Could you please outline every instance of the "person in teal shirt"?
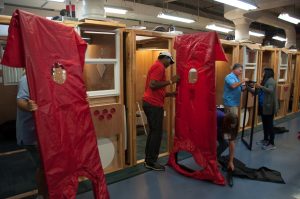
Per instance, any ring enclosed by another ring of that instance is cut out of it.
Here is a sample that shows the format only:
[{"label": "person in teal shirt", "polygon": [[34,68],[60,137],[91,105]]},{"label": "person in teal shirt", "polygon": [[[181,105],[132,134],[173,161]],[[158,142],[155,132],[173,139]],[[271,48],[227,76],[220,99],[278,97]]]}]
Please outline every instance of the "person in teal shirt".
[{"label": "person in teal shirt", "polygon": [[243,71],[243,67],[242,65],[237,63],[236,65],[235,63],[232,69],[232,72],[225,77],[224,91],[223,96],[223,100],[225,108],[225,112],[228,113],[230,112],[235,114],[238,115],[238,108],[240,105],[240,101],[241,93],[243,90],[243,84],[249,80],[250,79],[246,78],[241,81],[240,81],[239,77],[242,73]]},{"label": "person in teal shirt", "polygon": [[17,141],[18,145],[23,146],[29,153],[32,160],[36,165],[37,170],[36,171],[36,180],[38,191],[38,195],[37,199],[41,198],[46,199],[48,198],[47,188],[46,184],[44,171],[43,166],[41,163],[39,150],[37,144],[36,129],[35,127],[33,114],[38,108],[36,102],[30,99],[28,84],[26,75],[25,73],[20,79],[18,86],[17,101],[17,106],[16,129],[16,133]]}]

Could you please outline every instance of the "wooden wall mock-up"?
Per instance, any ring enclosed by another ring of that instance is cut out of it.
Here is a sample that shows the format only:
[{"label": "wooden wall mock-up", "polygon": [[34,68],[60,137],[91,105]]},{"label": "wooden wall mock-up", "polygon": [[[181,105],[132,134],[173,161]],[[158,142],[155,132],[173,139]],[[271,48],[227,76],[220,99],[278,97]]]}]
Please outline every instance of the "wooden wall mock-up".
[{"label": "wooden wall mock-up", "polygon": [[293,83],[293,95],[292,108],[292,112],[294,113],[299,111],[300,109],[300,52],[298,51],[299,52],[293,53],[292,59],[292,63],[293,63],[295,67]]},{"label": "wooden wall mock-up", "polygon": [[[81,36],[86,39],[88,46],[86,53],[86,57],[83,75],[88,93],[88,99],[91,109],[91,113],[96,132],[98,142],[98,146],[105,174],[125,168],[125,152],[126,128],[124,108],[123,65],[123,28],[125,25],[116,23],[112,23],[90,20],[85,20],[78,25],[78,30]],[[103,32],[108,32],[108,34],[103,34]],[[112,93],[109,91],[116,91]]]},{"label": "wooden wall mock-up", "polygon": [[216,101],[217,105],[219,105],[223,104],[224,82],[225,78],[230,72],[231,74],[232,67],[234,64],[239,62],[239,52],[238,43],[224,40],[221,40],[222,46],[226,55],[228,62],[218,61],[216,61]]},{"label": "wooden wall mock-up", "polygon": [[277,56],[278,54],[277,63],[277,69],[275,72],[275,78],[277,81],[277,92],[279,107],[279,109],[276,115],[276,118],[280,118],[285,116],[287,113],[287,106],[289,102],[290,89],[289,72],[290,63],[289,59],[290,57],[288,53],[288,50],[284,49],[278,49],[278,51]]}]

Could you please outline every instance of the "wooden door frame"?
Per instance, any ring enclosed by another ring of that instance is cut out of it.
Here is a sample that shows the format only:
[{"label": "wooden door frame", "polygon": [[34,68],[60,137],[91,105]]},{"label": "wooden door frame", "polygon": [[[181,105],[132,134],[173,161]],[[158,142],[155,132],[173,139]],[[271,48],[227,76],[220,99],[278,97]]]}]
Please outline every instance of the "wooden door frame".
[{"label": "wooden door frame", "polygon": [[294,113],[300,111],[299,107],[298,103],[299,105],[300,89],[299,91],[300,87],[300,53],[298,53],[300,52],[296,53],[296,57],[295,74],[295,80],[294,93],[293,106],[292,110],[293,110],[292,112]]},{"label": "wooden door frame", "polygon": [[[174,42],[175,36],[170,35],[170,34],[139,30],[125,29],[124,32],[126,35],[124,37],[126,53],[124,57],[124,62],[126,69],[124,74],[126,74],[126,85],[124,85],[126,88],[126,92],[124,96],[126,99],[127,128],[127,151],[127,164],[130,166],[136,165],[138,160],[137,161],[136,138],[136,102],[135,100],[136,96],[136,86],[135,88],[136,78],[135,76],[136,72],[136,35],[143,36],[156,37],[166,39],[168,39],[168,47],[170,52],[175,56],[175,51],[172,47]],[[167,123],[166,127],[167,133],[167,147],[168,151],[165,153],[159,155],[161,156],[168,155],[172,147],[174,121],[172,119],[174,115],[174,99],[166,99],[167,107],[165,111],[167,112],[166,121]],[[176,70],[176,66],[173,66],[170,71],[166,74],[167,78],[172,76]],[[175,86],[172,86],[172,88],[167,88],[168,91],[173,90]]]}]

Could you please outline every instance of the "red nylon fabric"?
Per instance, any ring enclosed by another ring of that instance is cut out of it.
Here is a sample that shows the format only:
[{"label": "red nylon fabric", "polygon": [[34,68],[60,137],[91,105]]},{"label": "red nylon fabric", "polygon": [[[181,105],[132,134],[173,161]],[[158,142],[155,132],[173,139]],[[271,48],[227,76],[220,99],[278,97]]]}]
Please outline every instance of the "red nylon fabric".
[{"label": "red nylon fabric", "polygon": [[[225,181],[218,169],[216,159],[216,139],[217,141],[216,124],[215,73],[215,60],[227,61],[218,37],[215,32],[206,32],[204,33],[199,33],[184,35],[176,37],[174,47],[176,50],[176,55],[177,73],[180,77],[180,81],[177,85],[176,109],[175,124],[175,133],[174,146],[169,158],[169,165],[173,167],[178,172],[189,177],[204,180],[209,180],[217,184],[224,185]],[[186,151],[192,154],[196,163],[200,165],[203,169],[198,171],[188,171],[177,164],[176,156],[179,151]],[[198,79],[195,84],[189,83],[189,72],[192,67],[197,70]]]},{"label": "red nylon fabric", "polygon": [[[25,67],[27,75],[31,99],[37,102],[38,109],[35,113],[35,121],[39,146],[46,178],[46,183],[48,187],[49,195],[50,199],[75,199],[78,185],[78,176],[85,176],[89,178],[93,184],[94,195],[96,199],[108,199],[109,196],[99,155],[96,142],[96,136],[91,117],[88,103],[86,99],[86,90],[83,79],[84,54],[87,46],[74,29],[32,14],[18,10],[13,15],[10,23],[8,40],[2,64],[15,67]],[[53,66],[56,62],[60,63],[66,72],[66,78],[64,84],[59,84],[53,80],[52,74]]]}]

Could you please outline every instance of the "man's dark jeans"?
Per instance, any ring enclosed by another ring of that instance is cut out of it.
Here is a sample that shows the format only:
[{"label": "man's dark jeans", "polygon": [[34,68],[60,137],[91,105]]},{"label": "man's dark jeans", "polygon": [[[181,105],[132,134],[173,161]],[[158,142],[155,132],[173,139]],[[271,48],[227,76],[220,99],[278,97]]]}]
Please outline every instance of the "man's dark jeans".
[{"label": "man's dark jeans", "polygon": [[163,126],[164,111],[162,107],[160,107],[154,106],[144,101],[143,104],[143,108],[146,115],[150,131],[149,130],[146,144],[145,153],[146,157],[145,158],[145,162],[150,163],[154,163],[157,161],[160,149],[161,141],[162,140]]}]

